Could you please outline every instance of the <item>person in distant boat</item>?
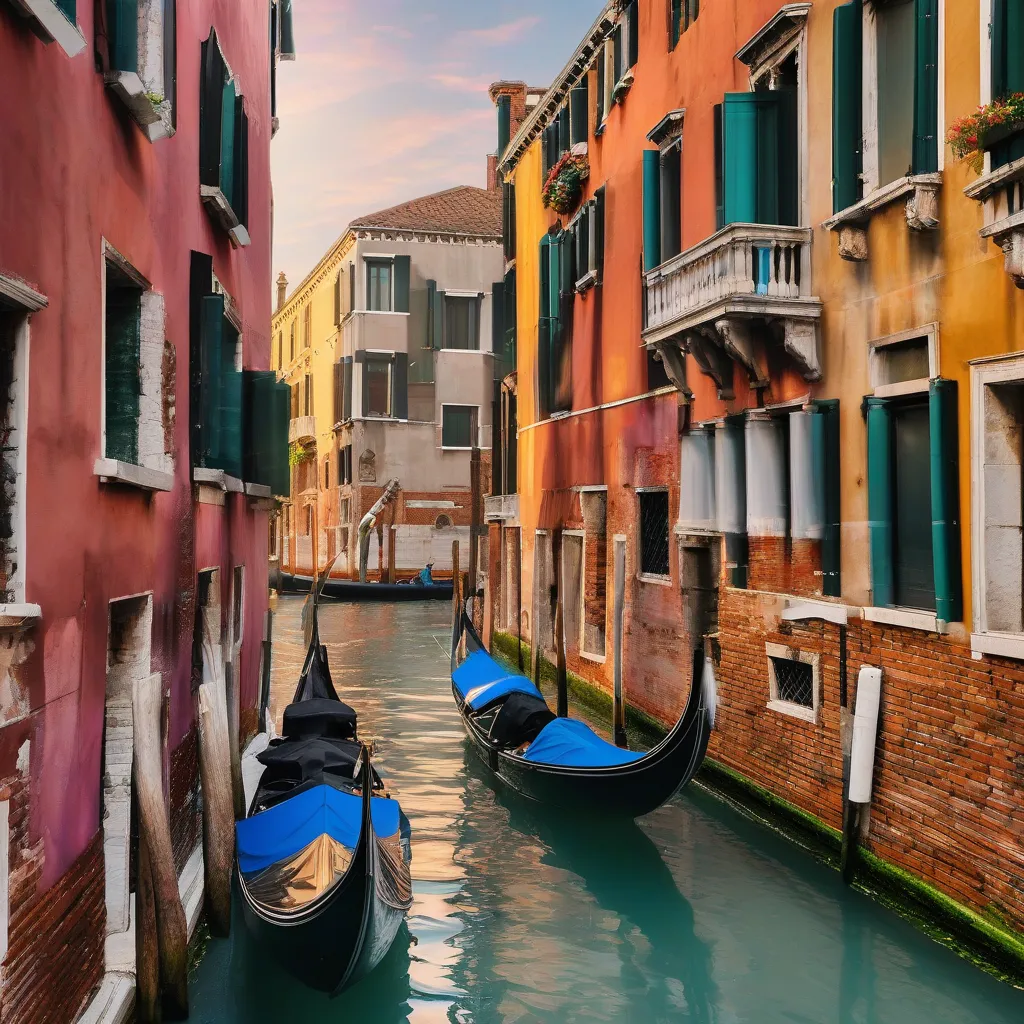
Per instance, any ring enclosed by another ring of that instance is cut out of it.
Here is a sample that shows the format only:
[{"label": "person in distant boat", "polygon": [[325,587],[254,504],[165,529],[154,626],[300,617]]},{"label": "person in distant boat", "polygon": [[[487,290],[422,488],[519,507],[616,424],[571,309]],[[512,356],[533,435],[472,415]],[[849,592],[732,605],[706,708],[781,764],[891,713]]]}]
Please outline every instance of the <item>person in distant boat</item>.
[{"label": "person in distant boat", "polygon": [[435,582],[432,576],[432,571],[433,561],[429,561],[424,568],[419,574],[416,580],[417,585],[426,586],[434,586]]}]

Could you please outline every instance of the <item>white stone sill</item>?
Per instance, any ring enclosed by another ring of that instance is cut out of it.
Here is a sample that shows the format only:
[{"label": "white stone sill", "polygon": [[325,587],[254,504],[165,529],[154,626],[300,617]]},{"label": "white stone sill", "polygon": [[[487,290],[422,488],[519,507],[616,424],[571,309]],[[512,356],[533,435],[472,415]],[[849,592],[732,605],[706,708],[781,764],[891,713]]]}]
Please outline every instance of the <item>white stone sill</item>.
[{"label": "white stone sill", "polygon": [[864,607],[863,612],[863,618],[867,621],[885,625],[890,625],[943,635],[947,630],[940,627],[935,613],[925,611],[899,608]]},{"label": "white stone sill", "polygon": [[267,485],[246,482],[244,485],[244,491],[247,496],[260,499],[269,499],[273,498],[272,488]]},{"label": "white stone sill", "polygon": [[32,603],[12,603],[8,604],[0,604],[0,629],[9,630],[16,630],[22,627],[30,627],[42,618],[41,605]]},{"label": "white stone sill", "polygon": [[809,599],[788,600],[781,616],[784,621],[824,620],[839,625],[847,625],[849,620],[849,607],[843,604]]},{"label": "white stone sill", "polygon": [[100,478],[101,483],[110,483],[121,484],[152,492],[170,492],[174,485],[174,476],[170,473],[125,463],[113,459],[99,458],[94,462],[94,475]]},{"label": "white stone sill", "polygon": [[193,471],[193,481],[198,484],[203,484],[216,487],[225,492],[244,493],[246,486],[241,480],[232,476],[222,470],[199,467],[195,467]]},{"label": "white stone sill", "polygon": [[585,660],[595,664],[604,665],[607,660],[607,655],[597,655],[581,650],[580,653],[580,657]]},{"label": "white stone sill", "polygon": [[214,217],[228,234],[234,247],[247,247],[251,241],[248,231],[239,221],[227,198],[218,186],[200,185],[200,197],[202,201],[212,213]]},{"label": "white stone sill", "polygon": [[641,582],[660,586],[669,587],[673,586],[671,575],[650,574],[646,573],[639,573],[637,577]]},{"label": "white stone sill", "polygon": [[819,724],[818,713],[812,708],[807,708],[801,705],[779,700],[771,700],[765,705],[768,710],[807,722],[815,725]]},{"label": "white stone sill", "polygon": [[52,0],[11,0],[23,16],[34,18],[41,29],[46,40],[56,42],[68,57],[74,57],[86,47],[86,40],[76,25],[72,24]]},{"label": "white stone sill", "polygon": [[104,82],[119,99],[150,141],[155,142],[168,137],[173,133],[170,122],[170,104],[154,104],[146,94],[145,86],[136,72],[112,71],[104,76]]},{"label": "white stone sill", "polygon": [[978,633],[971,633],[971,640],[972,654],[977,658],[985,654],[1002,657],[1024,660],[1024,634]]},{"label": "white stone sill", "polygon": [[985,201],[1006,184],[1024,178],[1024,157],[1021,157],[995,170],[981,176],[962,190],[968,198],[981,202]]},{"label": "white stone sill", "polygon": [[876,189],[857,203],[835,214],[830,218],[822,222],[821,226],[827,230],[834,231],[848,224],[864,224],[869,220],[872,214],[895,202],[912,194],[921,186],[940,187],[943,179],[942,172],[931,174],[913,175],[900,178]]}]

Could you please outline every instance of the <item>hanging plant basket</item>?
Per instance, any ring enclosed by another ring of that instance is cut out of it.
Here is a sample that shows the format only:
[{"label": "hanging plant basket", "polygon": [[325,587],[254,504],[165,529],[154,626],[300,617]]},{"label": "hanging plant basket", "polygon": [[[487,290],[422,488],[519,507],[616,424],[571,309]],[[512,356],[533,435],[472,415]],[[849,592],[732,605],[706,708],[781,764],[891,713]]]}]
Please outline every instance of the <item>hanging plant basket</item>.
[{"label": "hanging plant basket", "polygon": [[315,454],[313,447],[307,447],[297,442],[292,442],[289,447],[289,464],[290,468],[294,468],[302,463],[310,461],[314,458]]},{"label": "hanging plant basket", "polygon": [[583,183],[589,176],[589,163],[586,156],[567,153],[552,168],[542,190],[542,198],[544,206],[564,215],[572,211],[582,199]]},{"label": "hanging plant basket", "polygon": [[946,139],[956,157],[966,161],[979,174],[983,168],[985,151],[1015,135],[1024,131],[1024,93],[1015,93],[1005,100],[996,101],[978,108],[977,112],[955,120],[948,129]]}]

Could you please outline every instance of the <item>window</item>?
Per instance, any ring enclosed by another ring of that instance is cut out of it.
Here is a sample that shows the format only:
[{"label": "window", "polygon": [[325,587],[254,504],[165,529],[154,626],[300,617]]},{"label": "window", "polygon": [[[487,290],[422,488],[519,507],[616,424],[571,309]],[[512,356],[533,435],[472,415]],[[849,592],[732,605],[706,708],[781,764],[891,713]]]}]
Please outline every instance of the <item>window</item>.
[{"label": "window", "polygon": [[645,490],[638,493],[640,520],[640,549],[641,555],[640,574],[646,576],[668,576],[670,571],[669,554],[669,498],[667,490]]},{"label": "window", "polygon": [[294,318],[290,323],[289,327],[290,341],[290,361],[294,361],[296,354],[296,322]]},{"label": "window", "polygon": [[603,187],[596,193],[594,198],[585,204],[570,228],[575,248],[575,261],[576,291],[583,292],[589,285],[599,282],[603,265],[605,192]]},{"label": "window", "polygon": [[391,395],[392,391],[392,383],[391,379],[392,361],[390,357],[373,356],[366,359],[364,382],[365,393],[364,398],[364,415],[389,417],[392,413]]},{"label": "window", "polygon": [[468,297],[446,294],[444,298],[444,316],[445,320],[444,349],[469,350],[479,350],[480,346],[479,329],[481,300],[479,296]]},{"label": "window", "polygon": [[342,524],[349,524],[351,521],[351,500],[347,498],[341,500],[340,505],[340,520]]},{"label": "window", "polygon": [[361,380],[362,400],[362,417],[387,417],[403,420],[408,420],[408,355],[403,353],[357,351],[354,361],[362,367],[358,372]]},{"label": "window", "polygon": [[676,111],[662,122],[648,138],[669,137],[658,151],[643,150],[643,211],[644,267],[648,272],[681,252],[681,122],[682,111]]},{"label": "window", "polygon": [[368,260],[366,261],[367,281],[367,309],[371,311],[392,311],[392,265],[390,260]]},{"label": "window", "polygon": [[353,362],[352,357],[344,357],[335,364],[334,391],[334,423],[344,423],[352,419],[352,406]]},{"label": "window", "polygon": [[771,73],[773,87],[745,93],[726,93],[723,103],[715,106],[715,174],[717,223],[719,228],[735,223],[794,225],[798,223],[799,207],[798,161],[799,139],[796,81],[797,77],[796,58],[795,53]]},{"label": "window", "polygon": [[614,45],[610,37],[605,42],[596,55],[597,73],[597,111],[596,120],[597,128],[594,134],[600,134],[603,130],[603,126],[613,103],[613,96],[617,80],[615,76],[614,53]]},{"label": "window", "polygon": [[[990,29],[991,47],[991,99],[1003,99],[1016,93],[1024,92],[1024,6],[1017,0],[991,0],[992,4]],[[994,170],[1013,160],[1024,157],[1024,134],[1017,134],[991,147],[991,166]]]},{"label": "window", "polygon": [[516,258],[516,187],[514,181],[502,183],[503,197],[503,238],[504,254],[506,262],[510,262]]},{"label": "window", "polygon": [[555,413],[570,410],[572,406],[571,364],[572,360],[572,319],[574,308],[576,274],[575,267],[575,250],[571,233],[566,232],[544,235],[540,244],[540,314],[538,328],[538,390],[539,418],[543,419]]},{"label": "window", "polygon": [[686,31],[696,19],[699,13],[699,0],[669,0],[670,6],[670,48],[674,48],[680,39],[682,32]]},{"label": "window", "polygon": [[68,57],[74,57],[85,48],[86,42],[76,26],[76,0],[20,0],[14,6],[14,10],[24,16],[33,18],[35,22],[34,31],[46,42],[56,42]]},{"label": "window", "polygon": [[311,321],[311,303],[306,305],[303,311],[303,348],[307,349],[311,347],[312,324]]},{"label": "window", "polygon": [[[105,82],[124,104],[151,142],[173,135],[176,77],[176,0],[106,0],[105,39],[98,39],[96,50],[101,62]],[[61,0],[62,4],[74,12],[74,0]]]},{"label": "window", "polygon": [[209,38],[202,44],[200,106],[200,190],[202,199],[211,214],[229,234],[234,244],[245,247],[251,241],[247,230],[248,214],[248,118],[236,79],[230,76],[215,33],[212,29]]},{"label": "window", "polygon": [[[338,483],[343,486],[352,483],[352,444],[339,447]],[[342,522],[348,522],[347,518],[343,517]]]},{"label": "window", "polygon": [[[833,44],[833,153],[834,209],[839,212],[873,190],[909,175],[921,175],[939,170],[938,41],[939,0],[893,0],[865,4],[852,0],[834,11]],[[863,96],[873,97],[874,107],[864,107]]]},{"label": "window", "polygon": [[118,254],[107,246],[104,263],[104,458],[123,464],[169,473],[173,470],[170,438],[166,437],[163,419],[164,386],[173,388],[173,379],[164,380],[164,299]]},{"label": "window", "polygon": [[892,395],[911,390],[927,390],[928,379],[937,374],[937,359],[935,355],[934,336],[923,335],[912,337],[898,337],[875,342],[870,349],[871,382],[876,396]]},{"label": "window", "polygon": [[277,347],[276,352],[277,356],[276,365],[277,370],[283,368],[283,331],[279,331],[277,338]]},{"label": "window", "polygon": [[442,405],[442,448],[451,448],[464,449],[474,447],[477,442],[477,408],[469,406]]},{"label": "window", "polygon": [[313,380],[312,375],[307,373],[303,378],[303,416],[310,416],[314,415],[313,404]]},{"label": "window", "polygon": [[766,644],[769,682],[769,709],[814,723],[818,722],[818,711],[820,703],[820,655],[801,651],[777,644]]},{"label": "window", "polygon": [[330,457],[325,457],[323,466],[324,472],[324,481],[323,485],[325,490],[329,489],[330,485]]},{"label": "window", "polygon": [[570,141],[573,146],[587,144],[589,135],[589,94],[588,79],[586,75],[571,91],[569,104],[570,120]]}]

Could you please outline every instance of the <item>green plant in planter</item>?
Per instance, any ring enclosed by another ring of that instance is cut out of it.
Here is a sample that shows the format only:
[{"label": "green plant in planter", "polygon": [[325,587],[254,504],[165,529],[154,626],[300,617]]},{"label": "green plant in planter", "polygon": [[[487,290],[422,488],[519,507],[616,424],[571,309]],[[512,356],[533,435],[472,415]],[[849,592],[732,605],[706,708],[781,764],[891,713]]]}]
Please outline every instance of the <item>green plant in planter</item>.
[{"label": "green plant in planter", "polygon": [[152,92],[148,92],[144,95],[154,107],[158,106],[164,102],[165,97],[160,93]]},{"label": "green plant in planter", "polygon": [[998,100],[982,106],[975,112],[958,119],[951,124],[947,132],[946,139],[956,157],[967,161],[976,172],[981,173],[984,163],[984,152],[994,144],[1003,140],[1016,131],[1024,131],[1024,93],[1016,93],[1004,100]]},{"label": "green plant in planter", "polygon": [[586,156],[567,153],[552,168],[542,190],[543,205],[559,214],[567,214],[577,205],[582,197],[583,183],[589,176],[589,162]]},{"label": "green plant in planter", "polygon": [[289,446],[289,467],[293,468],[305,462],[312,460],[314,456],[313,450],[304,446],[297,442],[292,442]]}]

